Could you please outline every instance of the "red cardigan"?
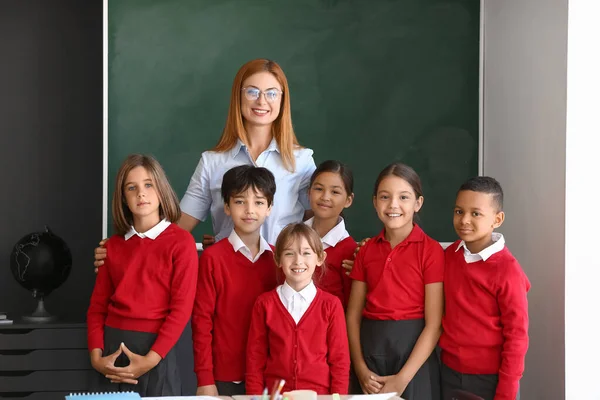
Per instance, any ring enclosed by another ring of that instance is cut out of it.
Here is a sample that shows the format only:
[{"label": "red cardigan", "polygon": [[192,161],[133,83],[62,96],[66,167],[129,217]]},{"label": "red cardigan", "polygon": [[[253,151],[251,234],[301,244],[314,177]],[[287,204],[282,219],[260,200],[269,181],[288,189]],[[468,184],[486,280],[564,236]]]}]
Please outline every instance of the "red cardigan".
[{"label": "red cardigan", "polygon": [[261,393],[265,387],[271,388],[275,380],[282,378],[286,380],[284,391],[303,389],[313,390],[320,394],[347,393],[349,382],[350,360],[344,313],[342,306],[338,298],[317,288],[317,295],[297,325],[282,303],[276,290],[260,295],[253,309],[247,349],[246,378],[246,393],[252,395]]},{"label": "red cardigan", "polygon": [[518,262],[506,247],[485,261],[470,263],[465,261],[463,248],[456,252],[459,240],[446,250],[445,255],[446,262],[444,280],[445,302],[445,314],[443,318],[443,332],[440,339],[443,363],[460,373],[469,374],[499,374],[495,400],[514,400],[518,390],[518,383],[523,373],[525,356],[528,346],[528,312],[527,293],[531,286]]},{"label": "red cardigan", "polygon": [[[352,237],[348,237],[332,247],[328,247],[325,251],[327,255],[325,263],[326,267],[324,276],[319,279],[315,279],[316,286],[327,292],[337,296],[343,304],[344,309],[346,309],[349,298],[351,286],[351,280],[342,266],[343,259],[354,260],[354,252],[357,246],[356,242]],[[321,268],[317,267],[315,274],[321,273]]]},{"label": "red cardigan", "polygon": [[88,335],[88,346],[90,351],[96,348],[104,349],[104,325],[119,329],[154,333],[158,335],[151,349],[164,358],[178,340],[191,315],[196,287],[198,268],[198,257],[194,239],[191,234],[172,223],[156,239],[142,238],[136,235],[125,241],[124,236],[114,235],[106,242],[107,255],[104,266],[99,268],[87,315]]},{"label": "red cardigan", "polygon": [[244,381],[247,337],[253,305],[259,295],[276,287],[276,267],[272,251],[265,251],[254,264],[240,252],[235,252],[229,240],[225,238],[205,250],[200,258],[197,291],[192,320],[194,359],[194,369],[196,373],[198,386],[212,385],[216,381]]}]

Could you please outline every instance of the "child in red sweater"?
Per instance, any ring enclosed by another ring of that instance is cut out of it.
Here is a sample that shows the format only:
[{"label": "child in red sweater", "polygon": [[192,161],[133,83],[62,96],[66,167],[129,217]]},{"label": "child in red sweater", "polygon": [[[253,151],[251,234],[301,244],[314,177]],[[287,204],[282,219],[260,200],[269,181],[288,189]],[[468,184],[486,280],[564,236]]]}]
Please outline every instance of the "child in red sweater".
[{"label": "child in red sweater", "polygon": [[527,293],[531,286],[518,262],[506,247],[503,234],[493,232],[504,222],[502,187],[495,179],[488,177],[475,177],[463,184],[458,191],[453,219],[454,227],[460,239],[446,249],[444,286],[445,292],[445,314],[443,318],[443,331],[440,341],[442,352],[442,387],[444,400],[452,399],[456,390],[467,391],[488,400],[515,400],[518,396],[519,381],[524,369],[524,360],[528,345],[528,314]]},{"label": "child in red sweater", "polygon": [[358,382],[353,382],[352,392],[363,392],[367,394],[395,392],[405,400],[440,400],[439,362],[433,351],[439,339],[443,309],[443,289],[444,255],[439,243],[425,234],[413,220],[416,213],[421,209],[424,200],[420,178],[411,167],[396,162],[388,166],[379,174],[374,187],[373,204],[384,227],[380,234],[368,241],[359,251],[350,276],[353,280],[352,289],[347,311],[347,323],[353,366]]},{"label": "child in red sweater", "polygon": [[355,241],[346,230],[344,219],[341,215],[342,211],[351,205],[354,197],[353,188],[353,175],[349,167],[338,161],[329,160],[320,164],[311,177],[309,189],[309,200],[314,217],[304,223],[311,227],[320,235],[327,257],[326,268],[317,267],[316,276],[320,278],[314,282],[318,287],[340,298],[345,309],[350,295],[351,281],[341,264],[343,260],[353,258],[356,245]]},{"label": "child in red sweater", "polygon": [[322,265],[326,257],[319,235],[304,223],[295,223],[287,226],[282,230],[277,240],[275,250],[275,260],[285,276],[285,283],[276,289],[259,296],[254,306],[248,339],[246,373],[246,389],[248,394],[261,394],[264,388],[271,388],[276,380],[285,379],[284,391],[304,389],[315,391],[319,394],[346,393],[348,388],[350,363],[343,309],[339,298],[314,286],[312,277],[316,267]]},{"label": "child in red sweater", "polygon": [[253,304],[259,295],[277,287],[276,268],[271,247],[260,234],[261,226],[270,212],[276,188],[274,176],[268,169],[246,165],[242,165],[229,170],[224,174],[221,189],[226,215],[231,216],[234,227],[228,238],[221,240],[208,248],[201,254],[196,297],[192,321],[195,372],[197,376],[197,395],[228,396],[245,394],[244,380],[247,337]]},{"label": "child in red sweater", "polygon": [[144,396],[172,396],[181,395],[182,390],[175,354],[172,350],[190,317],[195,293],[198,265],[195,242],[191,234],[170,222],[179,220],[180,212],[177,199],[159,163],[150,156],[130,155],[118,171],[111,209],[116,233],[106,242],[106,248],[110,250],[104,266],[99,270],[87,315],[88,341],[92,366],[100,374],[93,374],[90,391],[135,391]]}]

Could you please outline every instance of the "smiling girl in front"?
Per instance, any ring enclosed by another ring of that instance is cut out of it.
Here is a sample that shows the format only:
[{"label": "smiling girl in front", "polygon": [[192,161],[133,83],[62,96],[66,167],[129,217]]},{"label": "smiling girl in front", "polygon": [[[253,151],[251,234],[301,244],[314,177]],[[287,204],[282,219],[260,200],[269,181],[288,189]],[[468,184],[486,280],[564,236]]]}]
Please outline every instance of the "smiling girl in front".
[{"label": "smiling girl in front", "polygon": [[248,394],[261,394],[264,387],[271,388],[277,379],[286,379],[284,391],[304,389],[313,390],[320,394],[347,393],[348,387],[350,363],[343,308],[338,298],[315,287],[312,279],[316,266],[323,266],[326,256],[319,236],[313,229],[302,223],[295,223],[285,227],[278,237],[275,248],[275,260],[285,276],[285,283],[274,290],[260,295],[254,306],[248,340],[246,370],[246,390]]},{"label": "smiling girl in front", "polygon": [[94,391],[135,391],[144,396],[174,396],[182,394],[181,382],[173,349],[191,315],[197,281],[198,259],[194,240],[191,234],[170,222],[179,220],[180,212],[176,196],[170,186],[162,168],[153,157],[132,154],[124,162],[118,172],[112,206],[115,233],[105,245],[110,251],[103,267],[99,269],[87,316],[89,350],[92,366],[100,374],[95,374],[90,389]]},{"label": "smiling girl in front", "polygon": [[381,233],[370,240],[360,249],[350,276],[353,280],[347,314],[348,334],[353,366],[360,387],[353,387],[353,392],[363,392],[369,394],[395,392],[405,400],[438,400],[440,396],[440,381],[439,364],[433,351],[441,333],[441,321],[443,310],[443,289],[444,255],[440,244],[425,234],[421,228],[413,222],[414,214],[420,210],[424,202],[420,179],[413,169],[403,164],[395,163],[387,167],[379,174],[374,188],[373,203],[378,216],[385,226]]}]

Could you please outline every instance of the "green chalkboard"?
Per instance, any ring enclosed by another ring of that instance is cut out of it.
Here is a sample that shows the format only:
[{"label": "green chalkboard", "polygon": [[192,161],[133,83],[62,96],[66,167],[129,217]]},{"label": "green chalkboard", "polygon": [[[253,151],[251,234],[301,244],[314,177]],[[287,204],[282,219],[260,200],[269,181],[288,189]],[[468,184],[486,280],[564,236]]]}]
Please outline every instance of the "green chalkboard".
[{"label": "green chalkboard", "polygon": [[[478,173],[479,63],[479,0],[108,0],[108,152],[109,200],[118,167],[127,154],[135,152],[152,153],[162,163],[178,195],[183,195],[202,152],[216,145],[225,122],[232,81],[239,67],[251,58],[271,58],[281,65],[289,79],[293,121],[300,143],[315,150],[315,162],[337,159],[350,164],[355,174],[355,203],[346,214],[348,230],[356,239],[376,234],[381,227],[372,206],[372,186],[379,171],[391,161],[402,161],[414,167],[424,182],[425,201],[420,220],[426,232],[439,241],[455,240],[451,219],[455,192],[464,180]],[[211,223],[202,223],[194,233],[197,238],[211,231]]]}]

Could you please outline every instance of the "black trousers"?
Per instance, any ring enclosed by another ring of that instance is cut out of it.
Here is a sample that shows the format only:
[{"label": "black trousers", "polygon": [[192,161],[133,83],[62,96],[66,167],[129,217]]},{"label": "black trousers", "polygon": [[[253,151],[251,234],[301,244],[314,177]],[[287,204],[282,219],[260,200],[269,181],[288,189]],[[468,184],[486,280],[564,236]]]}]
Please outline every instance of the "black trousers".
[{"label": "black trousers", "polygon": [[[443,400],[478,400],[474,395],[485,400],[493,400],[495,395],[496,389],[498,382],[498,374],[463,374],[450,368],[442,363],[441,373]],[[520,393],[517,394],[516,400],[520,400]]]},{"label": "black trousers", "polygon": [[[386,376],[398,373],[408,359],[418,338],[423,330],[425,324],[423,319],[394,321],[390,320],[382,321],[371,320],[363,318],[360,333],[361,346],[365,362],[370,370],[380,376]],[[406,400],[440,400],[441,396],[439,359],[434,351],[416,374],[403,393],[397,394]],[[363,393],[353,370],[351,376],[350,393]]]},{"label": "black trousers", "polygon": [[[139,393],[143,397],[182,396],[182,386],[177,365],[176,352],[171,350],[165,358],[160,361],[158,365],[137,379],[138,385],[111,383],[109,379],[94,370],[90,383],[90,392],[106,392],[115,391],[119,392],[132,391]],[[104,346],[103,357],[118,351],[119,346],[122,342],[135,354],[146,355],[155,341],[157,335],[151,333],[122,330],[105,326],[104,337]],[[115,362],[115,366],[122,367],[129,365],[129,359],[122,353]]]},{"label": "black trousers", "polygon": [[246,393],[245,386],[245,382],[236,383],[232,382],[216,381],[215,384],[218,390],[219,396],[226,396],[245,395]]}]

